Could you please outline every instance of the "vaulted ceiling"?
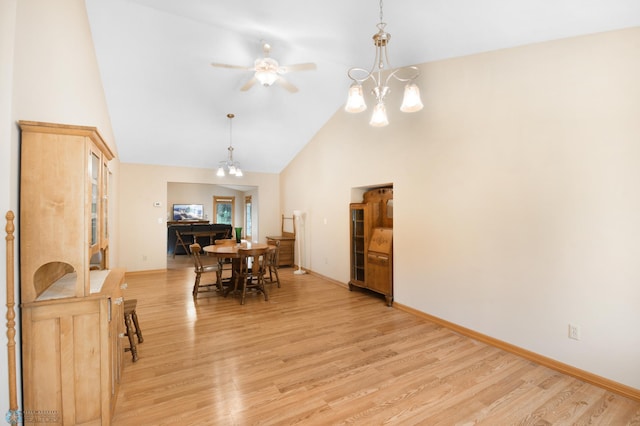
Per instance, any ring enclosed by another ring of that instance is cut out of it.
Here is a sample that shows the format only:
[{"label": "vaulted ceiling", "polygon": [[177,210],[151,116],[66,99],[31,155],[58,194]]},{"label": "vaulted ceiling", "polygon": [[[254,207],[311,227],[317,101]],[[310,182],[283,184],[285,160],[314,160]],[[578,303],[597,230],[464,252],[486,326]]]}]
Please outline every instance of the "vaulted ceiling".
[{"label": "vaulted ceiling", "polygon": [[[380,19],[379,0],[328,0],[311,2],[288,0],[261,1],[257,0],[86,0],[90,24],[114,133],[121,162],[212,168],[226,158],[230,138],[235,149],[233,158],[241,163],[245,171],[279,173],[332,116],[343,107],[349,82],[345,72],[352,66],[368,68],[373,64],[374,49],[371,38]],[[397,67],[562,38],[636,26],[640,26],[640,1],[633,0],[388,0],[383,5],[384,20],[392,37],[389,47],[391,63]],[[285,78],[300,90],[293,94],[278,85],[267,87],[256,85],[246,91],[239,90],[252,76],[251,71],[211,67],[211,61],[250,67],[256,58],[261,57],[263,40],[271,44],[271,55],[282,65],[312,62],[317,64],[317,70],[288,73]],[[231,136],[228,113],[235,113]],[[362,125],[367,126],[368,117],[362,116]]]}]

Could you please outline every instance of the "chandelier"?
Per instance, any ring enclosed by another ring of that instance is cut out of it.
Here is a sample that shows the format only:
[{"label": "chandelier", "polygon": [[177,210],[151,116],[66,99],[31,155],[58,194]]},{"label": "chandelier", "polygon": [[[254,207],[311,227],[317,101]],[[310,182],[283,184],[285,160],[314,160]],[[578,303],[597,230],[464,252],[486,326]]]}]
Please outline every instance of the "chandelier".
[{"label": "chandelier", "polygon": [[242,171],[238,162],[233,160],[232,133],[232,120],[235,116],[230,113],[226,115],[229,119],[229,136],[230,140],[228,150],[228,159],[219,162],[218,170],[216,174],[219,177],[225,177],[225,169],[230,175],[234,175],[237,177],[242,177],[243,175]]},{"label": "chandelier", "polygon": [[370,91],[374,95],[376,104],[369,125],[376,127],[381,127],[389,124],[386,111],[385,98],[390,92],[389,83],[392,78],[402,83],[406,82],[402,104],[400,108],[401,112],[413,112],[420,111],[423,107],[418,86],[414,82],[420,73],[417,67],[413,66],[400,68],[393,70],[388,59],[387,46],[391,38],[390,34],[384,31],[386,25],[383,21],[383,9],[382,0],[380,0],[379,6],[380,10],[380,21],[377,25],[378,31],[373,37],[376,53],[373,67],[369,71],[362,68],[353,67],[348,70],[348,75],[353,82],[349,88],[345,111],[353,113],[361,112],[367,109],[363,94],[362,83],[371,79],[375,87]]}]

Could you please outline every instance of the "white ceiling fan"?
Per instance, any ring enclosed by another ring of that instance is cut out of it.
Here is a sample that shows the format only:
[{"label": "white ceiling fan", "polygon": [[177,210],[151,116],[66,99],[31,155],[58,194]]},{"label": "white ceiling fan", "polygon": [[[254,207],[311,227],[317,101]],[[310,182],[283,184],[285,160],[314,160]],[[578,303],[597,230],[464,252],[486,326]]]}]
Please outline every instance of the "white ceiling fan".
[{"label": "white ceiling fan", "polygon": [[286,80],[282,75],[293,71],[316,70],[316,63],[305,63],[290,65],[281,65],[274,59],[269,56],[271,46],[264,41],[262,45],[264,57],[256,59],[252,67],[234,65],[219,63],[211,63],[212,66],[226,68],[239,69],[249,71],[254,71],[253,77],[241,87],[240,91],[246,91],[251,88],[254,84],[259,83],[265,86],[271,86],[274,82],[280,85],[290,92],[294,93],[298,91],[297,87]]}]

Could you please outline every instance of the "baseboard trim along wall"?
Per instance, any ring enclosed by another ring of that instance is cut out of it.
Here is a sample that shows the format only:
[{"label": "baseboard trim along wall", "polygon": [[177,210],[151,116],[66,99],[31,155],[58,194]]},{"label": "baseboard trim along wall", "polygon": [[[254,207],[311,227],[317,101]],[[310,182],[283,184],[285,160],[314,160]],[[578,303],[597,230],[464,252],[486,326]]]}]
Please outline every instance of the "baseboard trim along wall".
[{"label": "baseboard trim along wall", "polygon": [[412,314],[440,325],[460,334],[506,351],[578,379],[634,400],[640,402],[640,390],[608,379],[541,355],[472,330],[447,321],[401,304],[394,302],[393,306],[398,309]]},{"label": "baseboard trim along wall", "polygon": [[[461,326],[396,302],[394,302],[393,307],[419,317],[447,328],[462,335],[498,348],[522,357],[531,361],[607,390],[640,402],[640,390],[586,371],[530,351]],[[341,282],[317,273],[309,269],[305,269],[307,273],[324,279],[344,288],[348,288],[347,285]]]}]

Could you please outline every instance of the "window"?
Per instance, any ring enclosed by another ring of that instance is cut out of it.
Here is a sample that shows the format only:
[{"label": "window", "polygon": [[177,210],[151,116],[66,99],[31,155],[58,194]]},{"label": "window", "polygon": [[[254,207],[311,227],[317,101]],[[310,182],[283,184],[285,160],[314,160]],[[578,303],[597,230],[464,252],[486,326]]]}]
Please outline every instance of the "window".
[{"label": "window", "polygon": [[234,211],[235,197],[228,197],[214,196],[213,204],[213,208],[215,219],[215,223],[233,225]]},{"label": "window", "polygon": [[245,237],[247,240],[251,240],[252,226],[252,196],[245,196],[245,206],[244,213],[245,221],[244,219],[245,225]]}]

